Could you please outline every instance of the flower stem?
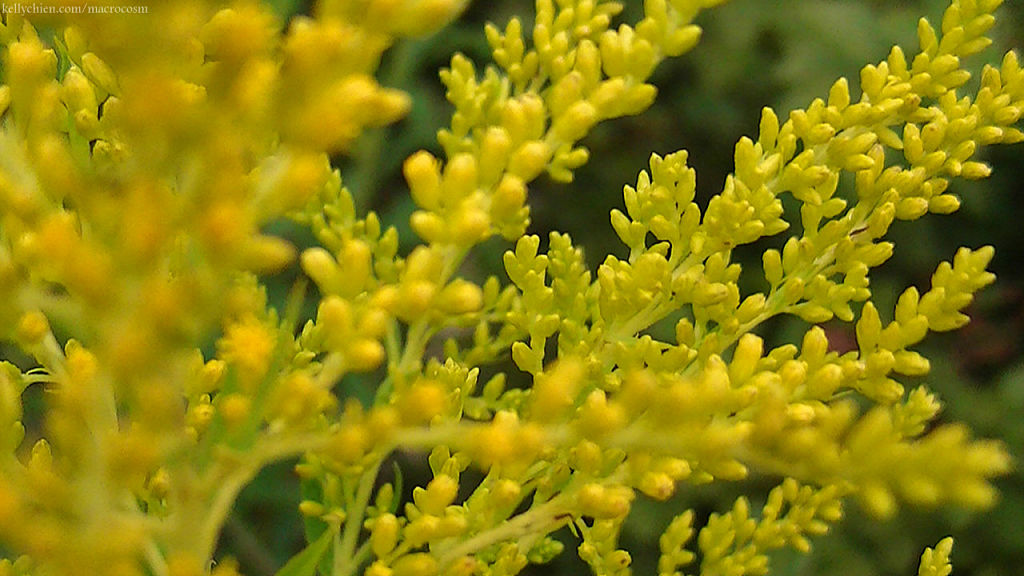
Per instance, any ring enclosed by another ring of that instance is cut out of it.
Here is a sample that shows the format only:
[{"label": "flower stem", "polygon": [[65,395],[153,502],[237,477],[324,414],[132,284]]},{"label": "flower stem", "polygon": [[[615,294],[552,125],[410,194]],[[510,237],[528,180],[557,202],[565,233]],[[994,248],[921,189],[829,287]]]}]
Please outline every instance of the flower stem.
[{"label": "flower stem", "polygon": [[379,461],[362,473],[354,499],[349,504],[346,514],[345,524],[340,539],[334,549],[334,563],[332,572],[333,576],[351,576],[355,574],[361,562],[363,554],[357,554],[358,539],[361,532],[365,514],[379,470],[381,462]]},{"label": "flower stem", "polygon": [[442,572],[452,563],[462,557],[479,551],[497,543],[539,533],[548,534],[570,521],[568,499],[563,494],[478,534],[442,552],[438,557]]}]

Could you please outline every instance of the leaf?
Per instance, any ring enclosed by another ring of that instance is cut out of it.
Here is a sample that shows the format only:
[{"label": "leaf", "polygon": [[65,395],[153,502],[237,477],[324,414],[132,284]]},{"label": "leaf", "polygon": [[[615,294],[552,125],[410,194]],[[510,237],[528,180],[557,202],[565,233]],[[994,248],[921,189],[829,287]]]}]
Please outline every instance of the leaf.
[{"label": "leaf", "polygon": [[270,0],[269,3],[276,15],[284,21],[299,13],[302,8],[302,4],[301,0]]},{"label": "leaf", "polygon": [[389,512],[394,513],[396,512],[402,500],[403,488],[403,479],[402,470],[398,464],[394,461],[393,468],[395,477],[394,486],[394,491],[395,497],[393,498],[389,507]]},{"label": "leaf", "polygon": [[335,530],[325,530],[319,538],[289,560],[274,576],[315,576],[317,567],[321,559],[330,547],[335,534]]}]

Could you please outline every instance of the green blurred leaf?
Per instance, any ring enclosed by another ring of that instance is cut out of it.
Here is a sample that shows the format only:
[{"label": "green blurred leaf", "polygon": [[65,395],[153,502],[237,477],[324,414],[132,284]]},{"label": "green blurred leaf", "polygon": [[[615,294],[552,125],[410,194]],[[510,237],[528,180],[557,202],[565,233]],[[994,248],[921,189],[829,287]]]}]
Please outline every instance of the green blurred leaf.
[{"label": "green blurred leaf", "polygon": [[318,565],[321,559],[329,549],[334,536],[334,531],[330,530],[325,530],[319,538],[303,550],[294,556],[277,572],[275,576],[314,576]]},{"label": "green blurred leaf", "polygon": [[269,4],[274,11],[282,20],[286,20],[303,9],[304,1],[302,0],[267,0],[267,4]]}]

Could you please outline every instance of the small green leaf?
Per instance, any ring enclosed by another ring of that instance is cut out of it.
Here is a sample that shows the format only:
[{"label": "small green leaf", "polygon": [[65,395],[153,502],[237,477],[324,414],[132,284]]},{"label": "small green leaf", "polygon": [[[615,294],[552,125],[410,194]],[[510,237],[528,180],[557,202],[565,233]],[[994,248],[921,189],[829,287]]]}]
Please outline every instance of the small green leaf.
[{"label": "small green leaf", "polygon": [[402,470],[397,463],[393,463],[393,468],[395,477],[394,486],[394,493],[396,496],[391,501],[389,508],[389,512],[394,513],[396,512],[402,500],[403,488],[403,479]]},{"label": "small green leaf", "polygon": [[274,576],[315,576],[317,567],[321,559],[330,547],[335,533],[335,530],[327,530],[322,533],[319,538],[289,560]]}]

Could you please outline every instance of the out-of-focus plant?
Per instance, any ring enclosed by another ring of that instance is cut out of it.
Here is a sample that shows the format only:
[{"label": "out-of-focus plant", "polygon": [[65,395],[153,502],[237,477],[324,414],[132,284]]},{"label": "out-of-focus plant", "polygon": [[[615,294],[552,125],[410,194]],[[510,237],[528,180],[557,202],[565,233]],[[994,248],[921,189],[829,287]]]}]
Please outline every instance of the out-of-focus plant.
[{"label": "out-of-focus plant", "polygon": [[[935,270],[930,286],[903,290],[891,307],[874,303],[868,273],[893,255],[886,235],[893,223],[960,208],[950,182],[988,177],[979,148],[1023,140],[1024,74],[1013,51],[983,71],[976,90],[960,60],[987,48],[998,0],[954,0],[937,30],[921,19],[915,55],[894,47],[885,61],[861,69],[859,92],[840,78],[827,95],[783,119],[765,107],[756,138],[740,138],[724,189],[701,206],[686,151],[652,158],[610,219],[626,255],[606,257],[593,276],[568,235],[530,236],[529,186],[541,175],[566,184],[591,155],[579,142],[601,121],[642,113],[656,97],[650,78],[660,61],[690,51],[701,35],[693,19],[717,0],[647,0],[635,24],[615,24],[623,5],[595,0],[538,0],[531,25],[516,17],[485,30],[495,64],[481,69],[459,54],[441,74],[454,114],[438,137],[443,159],[421,150],[404,159],[403,172],[415,206],[409,225],[422,242],[407,252],[374,212],[362,214],[332,161],[349,153],[364,129],[394,123],[410,109],[409,96],[374,79],[382,58],[397,39],[436,31],[463,8],[458,0],[325,0],[284,24],[271,5],[187,1],[139,7],[144,14],[5,14],[3,21],[0,158],[0,313],[4,339],[15,344],[0,373],[0,542],[10,555],[0,574],[237,574],[230,558],[211,564],[224,523],[241,490],[271,463],[297,458],[308,546],[280,569],[280,575],[429,576],[435,574],[516,574],[563,551],[552,533],[568,527],[579,540],[578,555],[597,574],[629,574],[631,557],[617,542],[635,499],[668,500],[680,486],[741,479],[755,470],[778,483],[756,510],[745,496],[703,522],[689,509],[676,514],[660,536],[659,574],[767,574],[770,550],[787,547],[804,552],[841,517],[850,498],[875,517],[891,517],[902,504],[988,508],[997,498],[990,481],[1009,470],[1009,456],[998,442],[972,440],[964,425],[934,423],[941,404],[923,385],[907,392],[900,380],[929,373],[930,361],[913,349],[929,333],[960,328],[974,293],[991,282],[992,247],[960,250]],[[433,477],[406,497],[399,482],[381,482],[381,469],[398,450],[424,454]],[[315,314],[304,317],[308,283],[299,280],[282,304],[267,304],[266,279],[296,259],[316,290]],[[506,279],[468,277],[463,271],[469,254],[491,239],[513,243],[504,257]],[[808,323],[800,342],[767,348],[757,329],[780,315]],[[308,228],[319,245],[300,252],[269,228],[285,217]],[[836,352],[820,325],[835,318],[854,326],[855,349]],[[945,539],[922,556],[919,575],[946,574],[952,542]],[[781,241],[742,272],[733,251],[772,235]],[[366,388],[356,398],[338,393],[342,381]],[[36,387],[45,390],[43,407],[23,402]],[[348,163],[365,183],[375,175]]]}]

